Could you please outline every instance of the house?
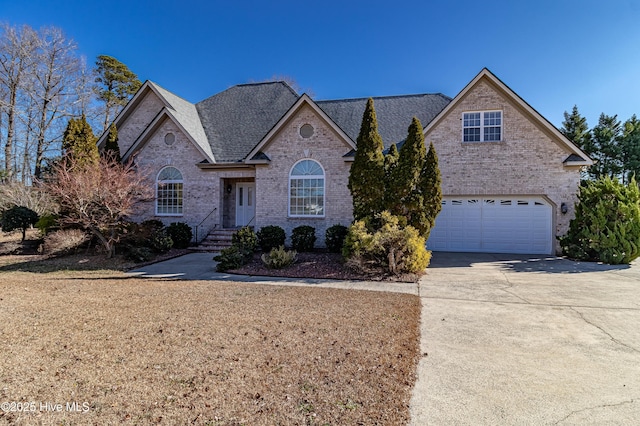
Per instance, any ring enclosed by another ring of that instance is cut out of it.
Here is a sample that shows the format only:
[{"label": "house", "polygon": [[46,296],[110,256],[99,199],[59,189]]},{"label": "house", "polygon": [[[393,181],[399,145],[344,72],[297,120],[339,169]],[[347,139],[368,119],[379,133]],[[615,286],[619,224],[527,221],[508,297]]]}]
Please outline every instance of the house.
[{"label": "house", "polygon": [[[279,225],[290,235],[294,226],[313,225],[322,244],[325,230],[334,223],[348,225],[352,220],[352,204],[347,182],[366,99],[315,101],[305,94],[299,95],[283,82],[274,82],[237,85],[196,104],[190,103],[148,80],[115,119],[123,160],[135,159],[136,164],[149,172],[157,195],[154,202],[146,204],[136,220],[156,218],[165,222],[184,221],[196,230],[199,241],[213,228]],[[421,119],[427,144],[432,141],[438,155],[442,177],[443,207],[427,245],[432,250],[551,254],[559,250],[555,237],[565,233],[572,215],[582,167],[592,164],[591,159],[491,72],[485,68],[453,98],[438,93],[374,98],[380,133],[386,146],[404,141],[413,115]],[[103,147],[106,138],[104,134],[98,142]]]}]

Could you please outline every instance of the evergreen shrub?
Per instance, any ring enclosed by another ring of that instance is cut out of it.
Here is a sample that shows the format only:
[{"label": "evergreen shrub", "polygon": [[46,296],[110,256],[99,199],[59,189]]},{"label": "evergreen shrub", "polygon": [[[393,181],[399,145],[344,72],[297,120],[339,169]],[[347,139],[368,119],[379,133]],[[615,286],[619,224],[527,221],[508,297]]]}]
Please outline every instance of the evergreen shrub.
[{"label": "evergreen shrub", "polygon": [[325,233],[325,244],[327,248],[330,252],[339,253],[341,252],[348,230],[346,226],[338,224],[328,227]]},{"label": "evergreen shrub", "polygon": [[273,248],[269,253],[265,253],[261,255],[261,259],[267,268],[272,269],[281,269],[288,266],[292,264],[296,261],[297,256],[297,252],[294,250],[285,250],[284,245],[277,248]]},{"label": "evergreen shrub", "polygon": [[250,253],[254,252],[258,244],[257,236],[255,232],[249,227],[245,226],[235,232],[232,236],[232,245],[235,245],[244,250]]},{"label": "evergreen shrub", "polygon": [[292,244],[293,249],[300,252],[308,252],[313,250],[315,243],[316,239],[315,230],[313,227],[307,225],[303,225],[297,227],[292,230],[292,234],[291,238]]},{"label": "evergreen shrub", "polygon": [[181,222],[172,222],[166,229],[169,236],[173,241],[173,246],[179,249],[183,249],[188,247],[193,237],[192,228],[185,223]]},{"label": "evergreen shrub", "polygon": [[25,241],[26,229],[36,224],[39,219],[38,213],[24,206],[14,206],[2,213],[0,220],[0,226],[4,232],[10,232],[16,230],[22,230],[22,240]]},{"label": "evergreen shrub", "polygon": [[258,244],[263,252],[268,253],[274,248],[276,248],[280,246],[284,246],[286,235],[284,229],[278,226],[273,225],[269,225],[261,228],[257,233],[258,240]]},{"label": "evergreen shrub", "polygon": [[559,239],[563,254],[574,259],[593,261],[599,261],[610,264],[628,264],[640,255],[640,191],[634,178],[626,185],[608,177],[602,177],[595,181],[587,181],[580,188],[578,202],[575,207],[575,218],[571,220],[568,233]]}]

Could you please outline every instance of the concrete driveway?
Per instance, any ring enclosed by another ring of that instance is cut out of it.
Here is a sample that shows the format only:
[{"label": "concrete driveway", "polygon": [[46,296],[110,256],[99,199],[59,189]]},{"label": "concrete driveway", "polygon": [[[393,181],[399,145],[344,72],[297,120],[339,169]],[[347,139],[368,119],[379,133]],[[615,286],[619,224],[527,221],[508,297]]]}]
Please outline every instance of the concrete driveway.
[{"label": "concrete driveway", "polygon": [[421,357],[416,385],[411,403],[412,425],[640,425],[640,265],[626,267],[574,262],[553,257],[448,253],[434,253],[432,263],[419,288],[423,304]]}]

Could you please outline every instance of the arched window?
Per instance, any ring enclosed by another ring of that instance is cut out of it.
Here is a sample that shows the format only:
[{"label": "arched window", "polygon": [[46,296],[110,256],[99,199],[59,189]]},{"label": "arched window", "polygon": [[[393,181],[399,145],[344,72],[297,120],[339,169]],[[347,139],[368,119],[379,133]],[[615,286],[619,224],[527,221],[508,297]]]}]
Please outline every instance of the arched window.
[{"label": "arched window", "polygon": [[307,216],[320,217],[324,216],[324,204],[325,176],[323,168],[318,162],[311,160],[302,160],[295,164],[291,170],[289,180],[290,184],[289,211],[289,216]]},{"label": "arched window", "polygon": [[156,210],[156,215],[183,215],[183,177],[179,170],[173,167],[164,167],[159,173],[157,179]]}]

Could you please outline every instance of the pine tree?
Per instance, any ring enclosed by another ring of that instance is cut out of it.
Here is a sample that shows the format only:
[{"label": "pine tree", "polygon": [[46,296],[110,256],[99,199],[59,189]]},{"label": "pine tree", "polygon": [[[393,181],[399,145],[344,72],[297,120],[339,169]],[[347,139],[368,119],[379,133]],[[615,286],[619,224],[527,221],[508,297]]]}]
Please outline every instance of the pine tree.
[{"label": "pine tree", "polygon": [[442,201],[441,176],[438,163],[438,158],[433,144],[431,141],[426,157],[425,162],[420,175],[420,189],[423,195],[423,201],[424,223],[416,224],[413,225],[425,239],[428,239],[431,230],[435,225],[435,221],[442,208]]},{"label": "pine tree", "polygon": [[97,57],[96,66],[96,74],[94,90],[100,100],[105,103],[105,113],[103,130],[105,130],[115,114],[120,110],[137,91],[141,87],[141,83],[136,74],[131,71],[127,66],[111,56],[101,55]]},{"label": "pine tree", "polygon": [[63,137],[62,146],[63,157],[78,167],[93,166],[97,165],[99,158],[99,154],[97,146],[97,139],[94,135],[90,125],[88,123],[84,115],[79,119],[70,119]]},{"label": "pine tree", "polygon": [[119,163],[122,161],[118,141],[118,134],[117,129],[114,123],[112,123],[109,129],[109,131],[105,145],[103,154],[106,156],[111,156],[115,161]]},{"label": "pine tree", "polygon": [[592,130],[592,136],[584,148],[586,153],[596,162],[589,168],[588,173],[592,178],[596,179],[602,176],[619,177],[623,169],[622,160],[622,152],[620,142],[622,131],[621,122],[617,119],[617,115],[609,116],[601,114],[597,125]]},{"label": "pine tree", "polygon": [[623,183],[629,182],[633,176],[640,177],[640,120],[634,115],[624,123],[623,127],[622,136],[620,142],[622,154],[623,169]]},{"label": "pine tree", "polygon": [[377,119],[375,111],[373,99],[369,98],[363,116],[360,132],[357,139],[356,152],[353,164],[351,165],[348,186],[352,196],[353,208],[353,215],[356,220],[375,216],[383,211],[385,189],[384,184],[384,168],[383,143],[378,131]]},{"label": "pine tree", "polygon": [[566,110],[563,115],[565,119],[562,124],[561,133],[581,149],[588,145],[590,138],[590,133],[586,118],[581,116],[576,105],[575,104],[570,115]]},{"label": "pine tree", "polygon": [[420,175],[424,165],[426,154],[423,131],[420,121],[414,117],[411,124],[408,129],[408,136],[400,150],[397,165],[393,170],[388,186],[389,210],[395,215],[405,217],[408,224],[419,222],[420,209],[422,211],[423,198],[418,188],[419,185]]}]

